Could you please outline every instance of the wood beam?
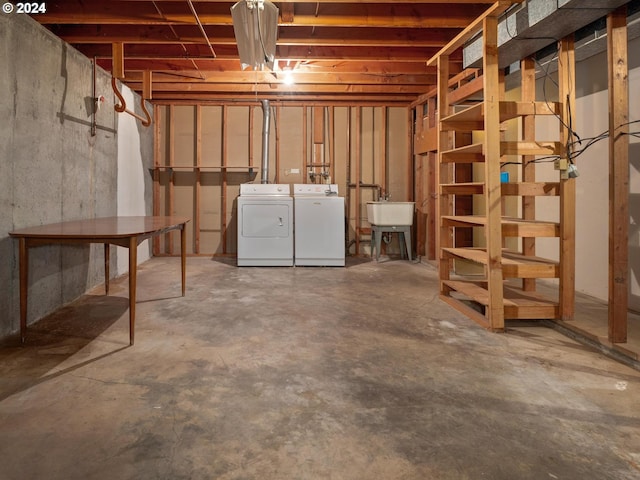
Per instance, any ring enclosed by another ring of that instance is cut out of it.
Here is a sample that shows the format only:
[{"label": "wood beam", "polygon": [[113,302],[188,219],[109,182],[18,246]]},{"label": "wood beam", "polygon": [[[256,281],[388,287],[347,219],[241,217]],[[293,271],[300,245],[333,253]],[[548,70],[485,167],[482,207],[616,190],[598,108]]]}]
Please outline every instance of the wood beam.
[{"label": "wood beam", "polygon": [[[535,60],[531,57],[521,60],[521,86],[522,90],[521,97],[522,102],[535,102],[536,96]],[[535,155],[523,155],[521,160],[523,164],[522,169],[522,182],[531,183],[535,182],[535,174],[536,164],[531,161],[535,159]],[[522,117],[522,140],[528,142],[535,142],[536,138],[535,131],[535,115],[526,115]],[[536,200],[534,196],[522,196],[522,212],[524,220],[535,220],[535,204]],[[535,256],[536,252],[536,242],[535,237],[523,237],[522,242],[523,254],[527,256]],[[536,280],[532,278],[530,279],[523,279],[523,291],[536,291]]]},{"label": "wood beam", "polygon": [[[367,3],[336,5],[313,2],[301,2],[296,5],[296,13],[292,23],[287,25],[322,27],[326,26],[355,27],[421,28],[464,28],[485,10],[485,6],[477,2],[468,4],[452,3],[441,3],[437,9],[428,4],[418,4],[410,5],[405,2],[394,4],[387,2],[383,4]],[[125,8],[114,8],[114,1],[102,1],[82,2],[78,0],[77,6],[72,8],[67,4],[60,4],[53,2],[47,6],[47,12],[38,16],[38,22],[45,24],[92,24],[159,25],[195,25],[197,22],[189,8],[181,2],[174,2],[161,5],[159,12],[151,2],[139,2]],[[198,3],[198,18],[203,26],[216,26],[233,25],[228,3]]]},{"label": "wood beam", "polygon": [[501,139],[499,106],[502,93],[500,86],[500,70],[498,66],[497,29],[498,20],[496,16],[488,15],[483,20],[483,69],[484,91],[484,118],[485,190],[484,195],[485,199],[486,223],[485,230],[487,261],[487,286],[489,301],[486,313],[490,328],[494,330],[504,330],[504,300],[503,293],[502,248],[500,162],[500,147]]},{"label": "wood beam", "polygon": [[[562,178],[560,184],[560,263],[559,300],[560,318],[564,321],[573,320],[575,311],[575,245],[576,223],[575,217],[576,203],[576,187],[574,178]],[[559,101],[563,105],[562,124],[560,130],[560,141],[567,146],[573,138],[567,126],[576,124],[572,117],[575,113],[575,50],[573,34],[559,41],[558,66]]]},{"label": "wood beam", "polygon": [[609,280],[608,305],[608,339],[614,343],[622,343],[627,341],[629,276],[628,253],[629,207],[629,138],[628,134],[629,110],[628,57],[627,26],[627,9],[624,5],[608,15],[607,21],[608,83],[609,105]]},{"label": "wood beam", "polygon": [[124,43],[112,43],[112,77],[119,79],[123,79],[125,76],[124,53]]}]

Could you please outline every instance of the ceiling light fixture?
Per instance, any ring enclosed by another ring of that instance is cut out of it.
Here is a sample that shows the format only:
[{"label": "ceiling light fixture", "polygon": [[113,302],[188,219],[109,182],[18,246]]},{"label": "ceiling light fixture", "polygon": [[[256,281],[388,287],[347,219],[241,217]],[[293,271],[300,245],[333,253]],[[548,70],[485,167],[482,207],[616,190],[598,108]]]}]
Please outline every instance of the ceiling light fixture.
[{"label": "ceiling light fixture", "polygon": [[250,66],[255,70],[263,70],[265,66],[272,70],[274,65],[277,35],[278,8],[268,0],[241,0],[231,7],[231,12],[235,36],[241,63],[243,70]]},{"label": "ceiling light fixture", "polygon": [[295,82],[293,74],[294,73],[290,70],[285,70],[283,73],[283,78],[282,80],[285,85],[293,85]]}]

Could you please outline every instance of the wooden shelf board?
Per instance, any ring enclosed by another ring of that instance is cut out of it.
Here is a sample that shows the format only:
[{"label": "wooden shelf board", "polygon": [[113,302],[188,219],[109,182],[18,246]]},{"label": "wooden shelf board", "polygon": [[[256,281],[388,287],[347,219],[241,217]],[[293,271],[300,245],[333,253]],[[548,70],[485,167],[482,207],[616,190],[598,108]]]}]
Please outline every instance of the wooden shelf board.
[{"label": "wooden shelf board", "polygon": [[[503,235],[509,237],[555,237],[559,236],[559,224],[552,222],[546,222],[531,220],[527,220],[503,217],[501,223]],[[485,227],[487,222],[486,217],[482,216],[448,216],[442,216],[442,226],[457,227]]]},{"label": "wooden shelf board", "polygon": [[463,163],[484,162],[485,159],[483,151],[483,143],[476,143],[441,152],[440,161],[444,163]]},{"label": "wooden shelf board", "polygon": [[482,194],[484,191],[484,183],[468,182],[463,183],[447,184],[440,184],[440,193],[443,194],[471,195],[476,194]]},{"label": "wooden shelf board", "polygon": [[[537,292],[527,292],[511,287],[505,287],[503,304],[504,308],[505,319],[559,319],[559,310],[558,303],[551,299],[545,298]],[[443,280],[443,294],[442,298],[457,309],[466,314],[473,312],[473,320],[479,320],[475,317],[484,316],[484,325],[489,324],[485,316],[480,312],[464,304],[464,298],[451,297],[451,293],[456,292],[462,295],[468,299],[484,307],[488,307],[488,292],[483,286],[483,281],[477,281]],[[464,311],[453,304],[457,301],[465,307]]]},{"label": "wooden shelf board", "polygon": [[[526,256],[520,253],[507,250],[502,250],[502,261],[501,259],[503,278],[557,278],[559,274],[559,269],[558,262],[553,261],[539,257],[531,256]],[[486,266],[488,262],[488,258],[485,249],[481,248],[442,248],[443,252],[451,258],[458,258],[472,261],[481,265]]]},{"label": "wooden shelf board", "polygon": [[[558,102],[525,102],[501,101],[499,106],[500,110],[500,122],[504,122],[521,116],[530,115],[558,115],[560,108]],[[444,130],[484,130],[484,104],[482,102],[441,119],[441,128]]]}]

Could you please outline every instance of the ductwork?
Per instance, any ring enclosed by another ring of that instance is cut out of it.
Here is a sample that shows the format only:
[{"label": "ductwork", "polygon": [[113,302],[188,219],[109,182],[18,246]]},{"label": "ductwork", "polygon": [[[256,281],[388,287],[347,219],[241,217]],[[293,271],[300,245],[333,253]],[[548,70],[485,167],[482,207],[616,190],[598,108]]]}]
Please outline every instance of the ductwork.
[{"label": "ductwork", "polygon": [[264,184],[269,183],[269,143],[270,121],[270,105],[269,100],[262,100],[261,102],[263,113],[262,147],[262,156],[261,179],[261,183]]},{"label": "ductwork", "polygon": [[[511,64],[535,53],[562,38],[596,21],[615,9],[630,2],[626,0],[526,0],[505,13],[498,25],[499,67],[504,68]],[[481,66],[482,54],[482,37],[480,36],[469,41],[463,50],[463,63],[465,68],[477,68]]]}]

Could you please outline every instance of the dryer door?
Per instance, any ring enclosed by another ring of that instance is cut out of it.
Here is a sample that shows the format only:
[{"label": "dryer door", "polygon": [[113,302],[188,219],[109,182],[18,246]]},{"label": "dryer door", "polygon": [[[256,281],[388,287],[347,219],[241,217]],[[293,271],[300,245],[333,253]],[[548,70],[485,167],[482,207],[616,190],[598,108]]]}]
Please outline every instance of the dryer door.
[{"label": "dryer door", "polygon": [[241,214],[242,222],[240,234],[244,237],[249,238],[284,238],[289,237],[290,209],[288,205],[282,204],[267,204],[252,203],[243,205]]}]

